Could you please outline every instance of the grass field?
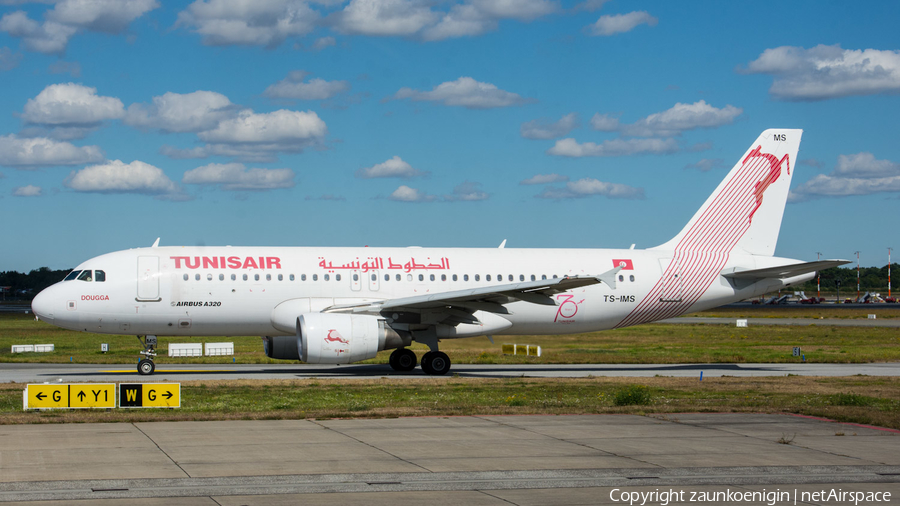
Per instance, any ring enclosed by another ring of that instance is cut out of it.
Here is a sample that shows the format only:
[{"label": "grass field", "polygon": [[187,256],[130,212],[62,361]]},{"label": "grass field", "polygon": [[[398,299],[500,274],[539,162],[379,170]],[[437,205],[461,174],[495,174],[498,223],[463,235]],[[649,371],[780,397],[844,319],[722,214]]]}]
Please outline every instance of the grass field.
[{"label": "grass field", "polygon": [[0,384],[0,424],[31,423],[167,421],[194,420],[265,419],[480,415],[495,414],[569,414],[602,413],[652,414],[672,419],[682,412],[747,412],[792,413],[900,429],[900,378],[867,377],[827,378],[799,377],[736,378],[732,377],[698,379],[656,377],[652,378],[508,379],[476,379],[451,377],[438,378],[343,380],[275,380],[195,381],[182,383],[182,409],[34,411],[22,411],[22,384]]},{"label": "grass field", "polygon": [[[449,354],[454,363],[536,363],[559,364],[598,363],[696,363],[789,362],[798,360],[791,355],[793,346],[800,346],[809,363],[858,363],[900,360],[900,333],[894,328],[879,328],[816,326],[776,326],[754,325],[746,329],[723,325],[692,325],[648,324],[623,329],[574,335],[497,337],[492,345],[486,337],[441,341],[441,349]],[[141,347],[135,337],[93,334],[60,329],[23,314],[1,314],[0,319],[0,362],[136,363]],[[278,363],[264,356],[262,343],[258,336],[243,337],[181,338],[161,337],[157,363],[231,363],[233,357],[170,358],[166,356],[168,342],[235,342],[235,361],[242,363]],[[503,342],[542,346],[542,357],[511,356],[500,353]],[[40,344],[54,343],[55,352],[14,354],[10,351],[13,344]],[[382,352],[369,363],[386,363],[389,352]],[[761,318],[772,311],[755,310],[751,316]],[[109,343],[109,353],[100,353],[100,343]],[[413,348],[421,355],[427,348],[415,344]],[[839,315],[853,317],[842,310],[831,310]],[[815,307],[813,314],[819,314],[820,309]],[[706,317],[715,313],[700,313]]]}]

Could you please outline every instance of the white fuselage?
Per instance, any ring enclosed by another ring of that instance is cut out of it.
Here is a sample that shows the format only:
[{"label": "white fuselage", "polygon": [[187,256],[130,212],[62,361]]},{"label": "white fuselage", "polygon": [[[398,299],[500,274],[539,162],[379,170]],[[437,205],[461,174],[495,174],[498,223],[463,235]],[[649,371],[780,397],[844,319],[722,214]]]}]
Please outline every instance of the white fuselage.
[{"label": "white fuselage", "polygon": [[[662,250],[566,249],[367,248],[185,247],[151,247],[115,252],[90,259],[77,267],[75,271],[93,270],[91,281],[75,279],[59,282],[40,293],[31,306],[40,318],[63,328],[108,334],[178,336],[290,335],[292,328],[275,325],[272,314],[280,304],[293,301],[313,313],[334,306],[501,285],[567,276],[596,276],[622,265],[614,288],[604,282],[554,295],[555,306],[519,301],[505,305],[510,313],[502,316],[513,325],[493,334],[560,334],[601,330],[661,319],[741,300],[812,278],[813,274],[736,285],[716,272],[694,272],[688,268],[672,277],[663,276],[676,253]],[[723,268],[755,269],[798,262],[784,258],[731,254]]]}]

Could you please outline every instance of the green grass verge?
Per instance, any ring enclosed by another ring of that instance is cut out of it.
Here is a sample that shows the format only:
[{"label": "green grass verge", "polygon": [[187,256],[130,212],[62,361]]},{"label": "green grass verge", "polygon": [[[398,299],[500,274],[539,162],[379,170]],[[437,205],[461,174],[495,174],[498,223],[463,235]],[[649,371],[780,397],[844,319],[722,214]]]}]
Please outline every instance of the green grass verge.
[{"label": "green grass verge", "polygon": [[[809,363],[854,363],[900,361],[900,333],[894,328],[810,326],[754,326],[744,328],[722,325],[687,325],[649,324],[624,329],[572,335],[496,337],[494,345],[485,337],[442,341],[441,349],[449,354],[454,363],[520,364],[525,363],[561,364],[598,363],[703,363],[790,362],[799,360],[791,354],[793,346],[800,346]],[[64,330],[33,319],[29,315],[0,314],[0,362],[17,362],[136,363],[140,347],[136,337],[93,334]],[[235,342],[235,361],[242,363],[285,363],[264,357],[262,344],[259,336],[225,337],[160,337],[159,364],[211,363],[232,363],[232,357],[170,358],[166,356],[169,342]],[[502,354],[500,345],[505,342],[542,346],[542,357],[512,356]],[[39,344],[54,343],[55,352],[14,354],[10,351],[13,344]],[[367,363],[387,363],[389,352],[383,352]],[[424,346],[414,345],[413,349],[421,355],[426,351]],[[108,343],[110,352],[100,352],[100,343]]]},{"label": "green grass verge", "polygon": [[0,424],[26,423],[172,421],[195,420],[338,418],[380,417],[537,414],[655,414],[675,418],[682,412],[743,412],[792,413],[900,429],[900,378],[878,377],[819,378],[791,376],[756,378],[709,378],[699,381],[695,378],[603,378],[553,379],[537,378],[481,379],[451,377],[435,378],[380,378],[357,380],[341,379],[198,381],[182,382],[182,407],[178,409],[145,409],[22,411],[22,392],[24,385],[0,384]]}]

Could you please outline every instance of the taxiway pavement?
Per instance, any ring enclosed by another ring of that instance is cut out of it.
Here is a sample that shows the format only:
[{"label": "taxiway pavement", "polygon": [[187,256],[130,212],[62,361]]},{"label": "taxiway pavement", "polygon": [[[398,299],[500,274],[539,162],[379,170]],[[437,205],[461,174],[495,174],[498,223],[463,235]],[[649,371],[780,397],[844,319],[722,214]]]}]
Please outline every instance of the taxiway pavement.
[{"label": "taxiway pavement", "polygon": [[[827,501],[803,500],[804,491],[890,493],[892,503],[900,496],[900,432],[791,415],[691,413],[661,417],[629,415],[524,416],[479,416],[383,419],[120,423],[116,424],[46,424],[0,426],[0,501],[24,504],[171,505],[348,505],[467,504],[491,506],[622,504],[622,492],[681,491],[683,500],[667,504],[689,504],[691,495],[782,491],[790,497],[775,504],[823,504]],[[735,501],[707,500],[707,504],[727,504]],[[767,501],[742,501],[748,504],[767,504]],[[853,504],[846,501],[831,501],[827,504]]]},{"label": "taxiway pavement", "polygon": [[[254,379],[327,378],[351,378],[368,379],[373,377],[420,378],[425,376],[420,369],[407,373],[397,373],[386,364],[366,365],[262,364],[198,364],[158,363],[155,375],[139,376],[135,364],[54,364],[0,363],[0,382],[33,383],[56,382],[133,382]],[[477,378],[530,377],[554,377],[567,378],[599,376],[646,377],[658,376],[683,377],[700,377],[731,376],[741,377],[798,375],[811,376],[900,376],[900,362],[881,363],[839,364],[805,363],[798,358],[796,363],[633,364],[459,364],[452,367],[450,376]]]}]

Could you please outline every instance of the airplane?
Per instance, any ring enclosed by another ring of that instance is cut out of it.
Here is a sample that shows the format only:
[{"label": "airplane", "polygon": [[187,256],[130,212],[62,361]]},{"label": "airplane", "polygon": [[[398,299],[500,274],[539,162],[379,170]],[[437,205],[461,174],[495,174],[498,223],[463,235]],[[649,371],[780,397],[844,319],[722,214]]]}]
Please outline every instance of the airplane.
[{"label": "airplane", "polygon": [[769,129],[762,132],[683,229],[673,239],[650,249],[525,249],[490,248],[161,247],[158,238],[153,246],[109,253],[83,262],[61,281],[43,290],[33,299],[32,312],[44,321],[63,328],[88,332],[137,336],[144,348],[137,372],[152,375],[158,337],[260,335],[268,358],[327,364],[346,364],[373,358],[381,350],[393,350],[388,363],[396,371],[413,371],[418,356],[409,348],[413,341],[429,347],[419,363],[427,375],[444,375],[452,368],[450,358],[438,349],[441,340],[496,335],[554,335],[620,328],[670,318],[757,296],[812,279],[818,270],[850,263],[846,260],[803,261],[773,256],[802,134],[800,129]]}]

